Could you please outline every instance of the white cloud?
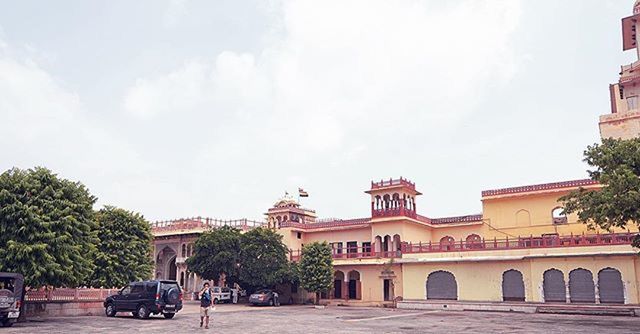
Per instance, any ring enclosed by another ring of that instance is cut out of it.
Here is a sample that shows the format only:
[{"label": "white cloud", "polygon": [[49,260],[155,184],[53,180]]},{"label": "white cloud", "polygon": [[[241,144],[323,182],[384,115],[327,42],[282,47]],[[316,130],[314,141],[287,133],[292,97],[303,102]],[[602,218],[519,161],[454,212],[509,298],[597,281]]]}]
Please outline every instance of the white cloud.
[{"label": "white cloud", "polygon": [[186,4],[187,4],[187,0],[169,0],[169,4],[164,13],[163,19],[163,23],[166,28],[172,28],[178,25],[180,21],[188,12]]}]

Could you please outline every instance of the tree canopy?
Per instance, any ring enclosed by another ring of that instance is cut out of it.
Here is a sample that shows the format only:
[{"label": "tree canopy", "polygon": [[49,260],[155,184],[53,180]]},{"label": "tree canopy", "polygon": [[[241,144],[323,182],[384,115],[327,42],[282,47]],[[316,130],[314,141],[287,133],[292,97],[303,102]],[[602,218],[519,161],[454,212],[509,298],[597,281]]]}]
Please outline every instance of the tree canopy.
[{"label": "tree canopy", "polygon": [[74,287],[84,283],[95,267],[90,256],[94,253],[96,241],[95,230],[96,225],[93,219],[93,205],[96,200],[81,183],[60,178],[45,168],[38,167],[33,169],[25,170],[14,168],[0,174],[0,271],[18,272],[25,276],[26,286],[41,286],[46,285]]},{"label": "tree canopy", "polygon": [[271,287],[287,278],[289,274],[289,269],[287,257],[287,248],[282,241],[282,236],[271,229],[265,228],[255,228],[241,235],[241,245],[239,275],[239,281],[242,286],[251,290],[262,287]]},{"label": "tree canopy", "polygon": [[150,225],[141,214],[110,206],[106,206],[95,214],[97,225],[97,235],[98,239],[97,248],[94,258],[95,270],[89,280],[89,285],[95,287],[119,287],[124,286],[130,282],[149,279],[153,271],[153,264],[151,253],[152,236]]},{"label": "tree canopy", "polygon": [[186,260],[189,270],[199,275],[204,279],[209,280],[217,280],[221,274],[225,273],[227,282],[232,283],[237,282],[240,263],[240,245],[241,235],[240,230],[228,226],[224,226],[219,228],[203,233],[197,238],[194,244],[194,254]]},{"label": "tree canopy", "polygon": [[[610,230],[615,227],[626,228],[630,222],[640,227],[640,138],[626,140],[614,139],[603,139],[602,144],[595,144],[587,147],[584,153],[584,161],[594,169],[588,171],[590,178],[597,181],[602,185],[602,189],[597,191],[581,188],[566,195],[560,199],[563,203],[565,213],[577,213],[579,220],[592,228],[599,227],[606,230]],[[636,247],[640,247],[640,239],[637,235],[633,242]]]},{"label": "tree canopy", "polygon": [[316,293],[316,303],[318,300],[318,293],[329,290],[333,283],[333,278],[334,274],[333,263],[331,248],[325,240],[323,243],[315,242],[304,245],[299,266],[300,278],[300,284],[305,289]]}]

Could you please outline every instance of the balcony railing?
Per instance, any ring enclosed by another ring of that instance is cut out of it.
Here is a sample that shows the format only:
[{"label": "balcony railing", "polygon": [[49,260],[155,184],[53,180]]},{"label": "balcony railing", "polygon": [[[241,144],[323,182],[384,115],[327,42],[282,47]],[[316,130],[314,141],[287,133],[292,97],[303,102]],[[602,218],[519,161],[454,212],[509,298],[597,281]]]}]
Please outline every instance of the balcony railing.
[{"label": "balcony railing", "polygon": [[249,219],[225,220],[201,217],[195,217],[191,218],[186,218],[174,220],[153,222],[151,225],[153,231],[169,231],[178,230],[201,229],[218,228],[216,227],[229,226],[244,229],[259,227],[265,224],[264,222],[248,220]]},{"label": "balcony railing", "polygon": [[407,209],[401,206],[397,208],[379,209],[372,209],[372,217],[391,217],[404,216],[412,218],[417,220],[417,215],[415,211]]},{"label": "balcony railing", "polygon": [[[556,235],[549,235],[538,237],[531,236],[527,237],[482,239],[475,241],[427,242],[401,242],[400,250],[392,251],[375,251],[376,247],[374,242],[371,246],[332,248],[332,258],[337,260],[344,259],[391,258],[401,258],[403,254],[446,252],[479,251],[498,250],[573,247],[616,245],[630,245],[639,233],[625,233],[589,234],[560,236]],[[290,250],[289,257],[291,261],[298,261],[301,256],[301,250]]]},{"label": "balcony railing", "polygon": [[393,186],[401,185],[406,186],[410,188],[415,190],[415,183],[412,182],[404,178],[400,177],[399,179],[395,179],[383,180],[376,182],[372,181],[371,184],[371,189],[376,189]]},{"label": "balcony railing", "polygon": [[[354,247],[336,248],[332,249],[332,259],[355,259],[378,258],[399,258],[402,256],[402,252],[400,250],[394,251],[379,251],[377,252],[373,250],[373,244],[371,247],[367,246],[363,247]],[[299,260],[301,256],[301,250],[290,250],[290,260],[295,262]]]},{"label": "balcony railing", "polygon": [[491,239],[483,239],[475,241],[429,242],[409,243],[402,243],[402,253],[458,252],[463,251],[496,250],[513,249],[548,248],[563,247],[589,246],[612,245],[622,245],[631,244],[637,233],[611,233],[609,234],[589,234],[562,236],[553,235],[538,237],[531,236],[527,237],[508,238],[500,239],[495,238]]},{"label": "balcony railing", "polygon": [[119,289],[103,289],[81,288],[74,289],[72,288],[57,288],[52,290],[44,289],[35,289],[26,291],[25,301],[30,302],[103,302],[107,297],[118,293]]}]

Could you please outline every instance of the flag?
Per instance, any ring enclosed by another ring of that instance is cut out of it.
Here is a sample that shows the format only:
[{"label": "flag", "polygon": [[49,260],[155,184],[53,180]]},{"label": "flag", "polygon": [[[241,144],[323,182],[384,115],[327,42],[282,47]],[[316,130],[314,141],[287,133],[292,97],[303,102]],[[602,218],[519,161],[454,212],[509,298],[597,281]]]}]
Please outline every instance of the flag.
[{"label": "flag", "polygon": [[302,197],[307,197],[309,196],[307,192],[303,190],[305,189],[302,188],[297,189],[299,190],[299,196]]}]

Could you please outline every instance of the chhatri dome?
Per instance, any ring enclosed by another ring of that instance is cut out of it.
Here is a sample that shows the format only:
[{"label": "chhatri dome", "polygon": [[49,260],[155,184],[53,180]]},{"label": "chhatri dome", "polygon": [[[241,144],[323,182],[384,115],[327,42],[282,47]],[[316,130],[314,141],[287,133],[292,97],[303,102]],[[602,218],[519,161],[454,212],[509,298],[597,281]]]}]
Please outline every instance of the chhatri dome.
[{"label": "chhatri dome", "polygon": [[277,201],[274,205],[274,207],[278,208],[289,207],[299,207],[299,203],[290,195],[286,192],[285,195]]}]

